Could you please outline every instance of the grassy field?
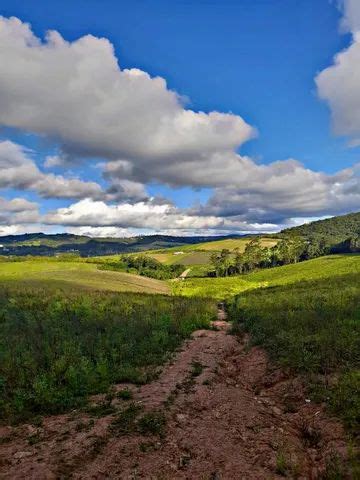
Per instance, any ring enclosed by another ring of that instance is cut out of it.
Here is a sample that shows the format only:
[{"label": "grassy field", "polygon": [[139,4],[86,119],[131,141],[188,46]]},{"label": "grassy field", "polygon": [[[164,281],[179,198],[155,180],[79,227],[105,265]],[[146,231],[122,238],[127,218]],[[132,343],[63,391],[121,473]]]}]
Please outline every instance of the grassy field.
[{"label": "grassy field", "polygon": [[[244,282],[251,281],[258,287],[261,282],[264,288],[247,288],[246,284],[238,287],[243,289],[237,296],[228,299],[228,309],[230,318],[234,323],[234,332],[249,332],[252,343],[260,345],[266,349],[274,361],[303,376],[309,398],[317,402],[326,404],[331,412],[342,418],[356,446],[354,452],[359,445],[360,417],[360,255],[333,255],[295,264],[256,272],[244,277]],[[360,478],[360,464],[355,453],[349,456],[354,478]],[[339,476],[330,478],[344,478]]]},{"label": "grassy field", "polygon": [[262,283],[248,280],[246,276],[235,276],[237,277],[208,278],[187,278],[183,281],[171,281],[172,291],[174,295],[180,295],[188,297],[198,297],[213,298],[219,300],[226,299],[246,290],[251,289],[258,288],[262,286],[266,286],[265,282]]},{"label": "grassy field", "polygon": [[84,404],[88,395],[106,391],[112,384],[125,381],[143,383],[153,379],[157,369],[193,330],[208,327],[216,312],[214,301],[165,296],[129,293],[85,292],[78,294],[69,292],[33,289],[24,289],[22,284],[14,284],[11,288],[0,289],[0,420],[24,420],[31,416],[64,411]]},{"label": "grassy field", "polygon": [[[210,255],[214,252],[218,252],[224,249],[229,249],[231,252],[237,249],[241,252],[245,251],[245,246],[250,242],[253,237],[246,237],[242,238],[217,240],[179,247],[170,248],[165,250],[158,250],[143,252],[163,263],[167,264],[180,263],[187,266],[192,266],[209,265]],[[260,239],[261,247],[273,247],[278,241],[277,239],[264,237]]]},{"label": "grassy field", "polygon": [[307,376],[307,383],[309,387],[309,394],[316,401],[327,402],[332,410],[343,418],[348,428],[355,433],[360,431],[360,270],[356,273],[338,274],[334,271],[334,275],[306,281],[302,280],[254,291],[245,291],[230,302],[230,316],[238,327],[250,332],[253,343],[261,345],[270,353],[271,357],[282,365]]},{"label": "grassy field", "polygon": [[331,255],[317,258],[303,262],[270,269],[262,270],[246,275],[251,281],[264,282],[268,285],[283,285],[296,282],[314,280],[350,274],[360,274],[360,255],[356,254],[345,254],[341,255]]},{"label": "grassy field", "polygon": [[226,299],[247,290],[263,287],[289,284],[304,281],[331,278],[338,276],[349,274],[356,274],[360,275],[360,255],[350,255],[334,255],[325,257],[321,257],[304,262],[268,269],[261,270],[246,275],[220,278],[189,278],[184,281],[176,281],[171,283],[173,293],[186,296],[196,296],[205,297],[209,296],[219,299]]},{"label": "grassy field", "polygon": [[[250,242],[253,237],[244,237],[246,238],[227,239],[216,241],[206,242],[194,245],[193,250],[218,251],[224,249],[228,249],[232,251],[238,248],[241,253],[245,250],[246,245]],[[269,238],[265,237],[260,239],[260,243],[262,247],[270,247],[274,246],[278,243],[278,239]]]},{"label": "grassy field", "polygon": [[68,261],[61,261],[54,259],[39,258],[41,259],[35,259],[12,262],[0,260],[0,284],[4,286],[14,284],[21,284],[31,286],[37,285],[44,287],[57,287],[72,290],[101,290],[119,292],[127,291],[132,292],[159,293],[166,294],[170,292],[168,285],[162,281],[136,275],[133,275],[122,272],[116,272],[98,269],[97,263],[86,263],[80,260]]},{"label": "grassy field", "polygon": [[[285,266],[255,271],[249,274],[224,278],[190,278],[165,282],[129,274],[97,269],[101,263],[114,261],[118,256],[71,260],[39,259],[0,262],[0,381],[0,410],[4,418],[25,418],[30,415],[63,411],[85,402],[87,395],[106,390],[112,383],[126,380],[138,382],[150,379],[156,369],[192,330],[207,325],[214,312],[215,300],[227,300],[231,317],[237,330],[246,330],[251,333],[252,341],[265,347],[275,361],[305,376],[312,399],[327,402],[332,411],[341,417],[351,432],[359,431],[360,403],[358,392],[360,385],[360,254],[328,256]],[[170,293],[174,296],[149,295],[145,293]],[[189,253],[184,248],[184,254],[176,256],[186,258]],[[209,253],[192,250],[191,255]],[[192,269],[205,267],[188,264]],[[141,295],[122,291],[144,292]],[[29,286],[38,288],[29,291]]]}]

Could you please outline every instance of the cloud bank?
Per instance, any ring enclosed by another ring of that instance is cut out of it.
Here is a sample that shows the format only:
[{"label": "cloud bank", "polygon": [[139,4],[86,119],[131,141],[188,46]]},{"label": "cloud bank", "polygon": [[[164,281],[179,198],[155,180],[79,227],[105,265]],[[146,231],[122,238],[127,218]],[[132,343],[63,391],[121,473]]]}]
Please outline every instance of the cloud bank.
[{"label": "cloud bank", "polygon": [[[169,88],[162,77],[153,77],[137,68],[123,69],[116,58],[113,46],[107,39],[87,35],[69,43],[57,31],[49,31],[43,41],[35,36],[29,25],[16,18],[0,18],[0,125],[35,134],[53,143],[59,154],[48,156],[42,168],[34,160],[35,153],[8,140],[0,141],[0,190],[31,191],[41,198],[71,199],[73,203],[40,215],[37,204],[20,198],[0,201],[0,224],[31,230],[40,224],[46,229],[60,226],[72,231],[96,234],[124,235],[134,231],[188,233],[273,231],[297,219],[343,213],[358,208],[360,204],[359,166],[345,169],[332,175],[311,170],[295,159],[280,160],[269,164],[259,164],[240,152],[242,145],[258,134],[239,114],[195,111],[187,107],[185,100]],[[315,78],[319,96],[330,105],[335,133],[349,137],[354,144],[360,143],[360,8],[357,0],[347,0],[343,4],[342,28],[352,32],[353,40],[349,48],[337,55],[333,64]],[[152,182],[178,187],[211,188],[212,194],[204,205],[181,209],[168,200],[150,198],[146,186]],[[96,158],[103,180],[99,183],[65,174],[68,167],[81,165],[83,173]]]}]

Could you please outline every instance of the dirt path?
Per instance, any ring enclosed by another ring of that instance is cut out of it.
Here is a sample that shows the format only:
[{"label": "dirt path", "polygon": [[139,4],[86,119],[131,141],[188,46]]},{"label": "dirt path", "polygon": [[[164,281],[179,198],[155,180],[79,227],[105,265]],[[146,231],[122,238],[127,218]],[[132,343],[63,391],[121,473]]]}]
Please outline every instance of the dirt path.
[{"label": "dirt path", "polygon": [[[178,353],[171,364],[167,365],[156,381],[138,388],[130,387],[134,393],[134,402],[128,409],[129,401],[117,400],[112,403],[128,412],[142,406],[142,412],[160,412],[167,419],[163,435],[140,434],[126,415],[119,424],[114,423],[114,414],[93,418],[79,413],[46,418],[41,427],[25,426],[0,430],[0,479],[7,479],[155,479],[254,480],[283,478],[318,479],[325,468],[325,459],[335,452],[345,456],[344,433],[339,423],[327,417],[321,406],[306,402],[300,381],[289,377],[271,366],[265,353],[260,348],[249,348],[247,339],[229,335],[225,314],[220,310],[218,322],[214,322],[214,329],[197,331]],[[124,425],[129,427],[129,433],[123,433]]]},{"label": "dirt path", "polygon": [[189,273],[191,269],[192,268],[189,268],[187,269],[183,272],[181,274],[178,278],[180,280],[184,280],[187,276]]}]

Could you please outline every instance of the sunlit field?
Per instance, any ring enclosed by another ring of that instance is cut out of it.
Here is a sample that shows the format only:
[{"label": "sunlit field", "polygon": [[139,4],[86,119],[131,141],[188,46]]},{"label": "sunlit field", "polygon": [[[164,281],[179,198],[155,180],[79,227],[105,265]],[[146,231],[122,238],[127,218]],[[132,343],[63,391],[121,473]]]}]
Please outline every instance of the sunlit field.
[{"label": "sunlit field", "polygon": [[100,290],[120,292],[127,291],[134,292],[157,293],[165,294],[170,292],[168,285],[164,282],[137,275],[134,275],[123,272],[116,272],[105,270],[100,270],[96,263],[87,263],[81,260],[67,261],[60,261],[56,259],[45,259],[38,259],[22,260],[12,262],[0,260],[0,284],[4,286],[12,284],[27,286],[38,285],[44,287],[59,287],[71,290]]},{"label": "sunlit field", "polygon": [[[231,252],[237,249],[242,253],[245,249],[246,245],[250,242],[253,237],[246,237],[242,238],[218,240],[179,247],[170,248],[165,250],[158,250],[143,252],[163,263],[169,264],[178,263],[188,266],[209,265],[210,263],[210,257],[213,252],[218,252],[224,249],[229,249]],[[271,247],[277,244],[279,239],[263,237],[259,240],[262,247]]]},{"label": "sunlit field", "polygon": [[171,283],[173,293],[189,296],[213,297],[217,299],[222,299],[229,298],[244,291],[262,287],[291,284],[296,282],[303,281],[329,278],[349,274],[360,274],[360,255],[355,254],[353,255],[334,255],[325,257],[321,257],[311,260],[299,263],[268,269],[261,270],[244,275],[221,278],[189,278],[180,282],[176,281]]}]

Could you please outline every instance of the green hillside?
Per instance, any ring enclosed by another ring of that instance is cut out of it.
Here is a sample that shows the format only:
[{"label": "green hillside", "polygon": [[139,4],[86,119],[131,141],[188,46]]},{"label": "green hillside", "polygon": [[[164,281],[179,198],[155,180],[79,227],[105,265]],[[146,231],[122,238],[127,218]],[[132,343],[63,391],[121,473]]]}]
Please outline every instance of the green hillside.
[{"label": "green hillside", "polygon": [[37,286],[47,288],[60,288],[73,291],[80,290],[98,290],[120,292],[128,291],[131,292],[139,292],[167,294],[170,290],[165,282],[141,276],[120,272],[100,270],[96,264],[82,262],[80,261],[61,261],[54,259],[26,259],[28,260],[10,262],[8,261],[0,260],[0,285],[4,287],[13,285],[18,288],[26,286]]},{"label": "green hillside", "polygon": [[[187,266],[194,266],[209,265],[210,261],[210,257],[213,252],[219,252],[223,249],[227,249],[232,252],[236,249],[240,252],[244,251],[246,246],[255,236],[244,236],[246,237],[213,239],[210,241],[189,245],[182,246],[181,248],[171,248],[164,250],[158,250],[148,251],[146,254],[156,259],[161,262],[169,265],[177,263]],[[278,240],[277,238],[265,237],[260,237],[260,243],[262,247],[271,247],[277,244]]]},{"label": "green hillside", "polygon": [[312,239],[318,239],[322,238],[330,245],[335,245],[345,241],[349,238],[355,236],[360,236],[360,212],[339,216],[313,222],[296,227],[290,228],[282,231],[281,234],[287,236],[300,236]]},{"label": "green hillside", "polygon": [[165,249],[173,247],[178,248],[189,245],[227,238],[227,237],[198,236],[190,237],[159,235],[143,235],[139,236],[122,238],[102,237],[95,238],[64,233],[60,234],[54,234],[35,233],[31,234],[15,235],[4,236],[0,237],[0,254],[7,255],[15,255],[52,256],[63,253],[71,253],[86,257],[100,255],[109,255],[121,253],[140,252],[148,250],[161,249]]},{"label": "green hillside", "polygon": [[334,255],[322,257],[299,263],[268,269],[260,270],[246,275],[217,278],[190,278],[183,281],[172,281],[172,287],[173,293],[188,296],[200,296],[204,297],[209,296],[219,299],[228,298],[244,291],[256,288],[290,284],[303,281],[333,278],[344,275],[351,274],[358,274],[360,283],[360,255],[354,254],[348,254],[344,255]]}]

